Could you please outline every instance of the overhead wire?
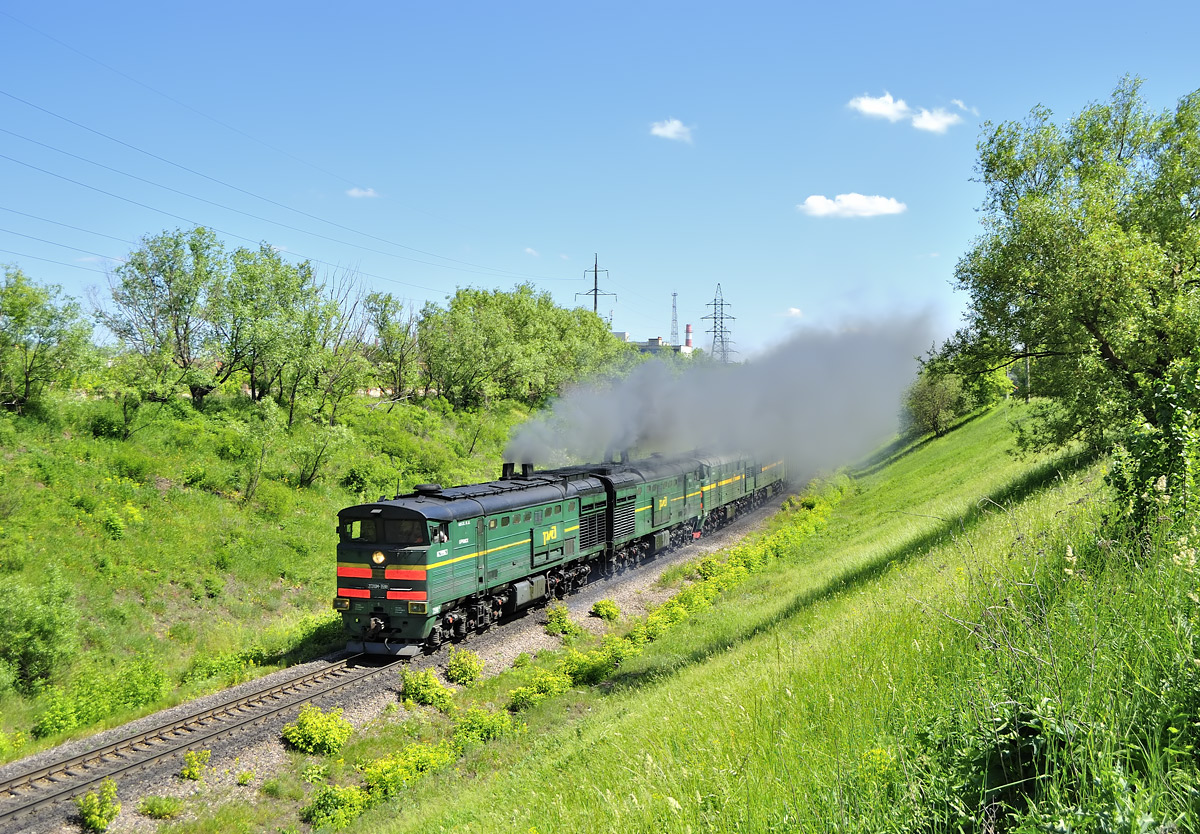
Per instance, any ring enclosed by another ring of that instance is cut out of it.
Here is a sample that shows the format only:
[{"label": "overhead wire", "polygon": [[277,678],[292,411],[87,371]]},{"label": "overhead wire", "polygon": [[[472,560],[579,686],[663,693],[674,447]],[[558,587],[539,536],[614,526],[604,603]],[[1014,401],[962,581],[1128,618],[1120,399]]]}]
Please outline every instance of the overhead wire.
[{"label": "overhead wire", "polygon": [[[79,181],[61,174],[16,159],[0,153],[0,159],[4,159],[79,186],[131,204],[184,222],[192,226],[201,226],[235,239],[258,245],[262,242],[207,224],[149,205]],[[441,294],[446,291],[442,288],[435,288],[356,270],[357,274]],[[336,269],[345,269],[341,265],[310,257],[290,250],[288,254],[300,259]]]},{"label": "overhead wire", "polygon": [[[0,88],[0,94],[45,114],[156,160],[240,193],[312,219],[392,246],[476,269],[519,278],[527,278],[540,281],[551,280],[564,280],[510,271],[464,261],[403,244],[340,224],[263,196],[224,181],[141,148],[31,102]],[[302,232],[346,245],[400,258],[405,257],[328,237],[314,232]],[[75,155],[9,131],[3,131],[69,156]],[[265,220],[255,215],[233,209],[251,217],[295,230],[297,228],[275,221]],[[85,158],[75,156],[83,161],[103,167],[109,167]],[[140,179],[134,175],[110,168],[113,172]],[[443,264],[427,264],[447,269],[454,269]]]}]

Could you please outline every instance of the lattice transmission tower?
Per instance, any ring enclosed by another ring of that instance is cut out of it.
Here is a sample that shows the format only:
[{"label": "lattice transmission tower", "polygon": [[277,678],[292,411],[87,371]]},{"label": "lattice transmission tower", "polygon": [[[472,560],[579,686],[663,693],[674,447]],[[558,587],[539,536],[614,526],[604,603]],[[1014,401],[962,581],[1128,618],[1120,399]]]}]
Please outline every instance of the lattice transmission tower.
[{"label": "lattice transmission tower", "polygon": [[670,345],[679,345],[679,337],[677,313],[676,301],[677,297],[677,292],[672,292],[672,316],[670,336]]},{"label": "lattice transmission tower", "polygon": [[725,308],[729,306],[723,299],[721,285],[717,284],[714,301],[705,306],[713,307],[713,313],[701,318],[713,321],[713,328],[705,332],[713,335],[711,353],[715,359],[723,363],[728,363],[735,352],[726,322],[735,320],[735,317],[725,312]]}]

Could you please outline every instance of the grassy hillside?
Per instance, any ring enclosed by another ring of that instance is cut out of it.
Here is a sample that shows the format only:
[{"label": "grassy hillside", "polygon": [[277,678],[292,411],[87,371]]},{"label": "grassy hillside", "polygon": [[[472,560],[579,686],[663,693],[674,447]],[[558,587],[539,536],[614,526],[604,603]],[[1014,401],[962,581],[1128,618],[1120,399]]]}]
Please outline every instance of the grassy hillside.
[{"label": "grassy hillside", "polygon": [[[641,621],[621,623],[599,650],[584,638],[568,638],[566,649],[457,692],[457,705],[435,713],[414,706],[356,736],[335,758],[292,755],[293,772],[270,781],[253,805],[231,804],[171,831],[249,830],[303,819],[356,831],[416,832],[771,831],[1193,831],[1200,788],[1195,752],[1200,656],[1192,634],[1200,613],[1194,549],[1176,531],[1162,530],[1154,540],[1123,538],[1109,520],[1102,462],[1064,456],[1021,460],[1010,455],[1011,423],[1025,412],[1011,405],[977,417],[942,439],[897,451],[888,461],[794,505],[757,541],[737,547],[724,570],[710,560],[692,568],[686,610],[671,602]],[[602,655],[624,657],[618,668],[597,683],[579,670]],[[709,606],[689,604],[714,581],[725,589]],[[552,694],[529,707],[529,693],[540,688]],[[514,732],[504,708],[518,709]]]},{"label": "grassy hillside", "polygon": [[257,674],[261,667],[293,661],[340,642],[339,620],[331,611],[335,512],[349,503],[430,481],[463,482],[496,476],[509,428],[527,414],[518,407],[499,407],[484,415],[408,405],[376,408],[362,401],[344,415],[310,488],[297,486],[325,436],[271,432],[269,408],[235,396],[211,398],[202,414],[183,402],[144,408],[129,439],[117,439],[120,421],[111,402],[69,399],[22,418],[0,414],[0,757],[33,749],[33,739],[112,722],[203,690]]}]

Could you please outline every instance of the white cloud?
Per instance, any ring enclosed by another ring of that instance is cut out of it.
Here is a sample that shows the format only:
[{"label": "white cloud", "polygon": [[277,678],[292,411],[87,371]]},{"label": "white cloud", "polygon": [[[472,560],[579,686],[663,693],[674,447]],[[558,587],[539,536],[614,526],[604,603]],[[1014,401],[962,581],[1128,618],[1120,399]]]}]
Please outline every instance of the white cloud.
[{"label": "white cloud", "polygon": [[691,128],[685,126],[679,119],[668,119],[668,120],[652,123],[650,133],[652,135],[667,139],[686,142],[690,143],[692,141]]},{"label": "white cloud", "polygon": [[795,307],[789,307],[786,312],[786,316],[792,318],[800,318],[803,314],[801,308]]},{"label": "white cloud", "polygon": [[354,187],[346,191],[347,195],[353,198],[377,198],[379,195],[374,189],[369,187],[365,189]]},{"label": "white cloud", "polygon": [[527,254],[534,257],[540,257],[540,253],[534,249],[530,247],[526,247],[523,251]]},{"label": "white cloud", "polygon": [[848,106],[868,116],[885,118],[892,122],[907,118],[912,115],[912,109],[901,99],[894,99],[890,93],[885,92],[883,96],[875,97],[864,95],[851,99]]},{"label": "white cloud", "polygon": [[977,108],[972,106],[968,106],[961,100],[952,98],[951,103],[963,111],[968,112],[975,116],[979,116],[980,114]]},{"label": "white cloud", "polygon": [[918,114],[913,116],[912,123],[914,128],[937,133],[945,133],[949,127],[962,121],[962,117],[956,113],[952,113],[941,108],[937,108],[932,111],[922,108]]},{"label": "white cloud", "polygon": [[825,217],[867,217],[903,213],[908,206],[892,198],[875,195],[870,196],[854,193],[837,195],[833,200],[821,195],[811,195],[801,204],[797,205],[797,210],[810,216]]}]

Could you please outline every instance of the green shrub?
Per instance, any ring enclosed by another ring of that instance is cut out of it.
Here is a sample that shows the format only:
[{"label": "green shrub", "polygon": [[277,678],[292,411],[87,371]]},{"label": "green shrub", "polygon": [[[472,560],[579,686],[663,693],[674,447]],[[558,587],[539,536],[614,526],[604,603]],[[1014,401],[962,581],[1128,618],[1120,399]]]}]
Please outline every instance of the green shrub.
[{"label": "green shrub", "polygon": [[106,509],[101,519],[101,525],[105,533],[110,539],[116,540],[123,539],[125,532],[125,526],[123,521],[118,513],[111,509]]},{"label": "green shrub", "polygon": [[26,693],[37,691],[56,671],[72,664],[75,653],[78,614],[72,603],[72,589],[52,567],[37,589],[14,578],[0,578],[0,660],[7,662],[16,674],[16,689]]},{"label": "green shrub", "polygon": [[125,439],[126,429],[124,421],[120,414],[114,409],[107,409],[94,415],[88,420],[87,427],[89,432],[97,438]]},{"label": "green shrub", "polygon": [[424,773],[444,766],[456,758],[455,749],[447,742],[434,745],[415,743],[409,745],[397,753],[369,763],[363,767],[363,777],[372,800],[378,801],[392,797]]},{"label": "green shrub", "polygon": [[449,650],[449,655],[446,674],[447,679],[453,683],[461,685],[468,685],[478,679],[481,675],[485,664],[476,652],[451,646]]},{"label": "green shrub", "polygon": [[406,668],[401,671],[402,695],[405,700],[424,705],[431,706],[443,712],[449,712],[453,707],[453,692],[440,683],[432,669],[415,672]]},{"label": "green shrub", "polygon": [[510,734],[514,728],[513,720],[508,714],[500,712],[495,713],[472,706],[459,715],[455,723],[453,734],[453,742],[460,750],[472,744],[484,743]]},{"label": "green shrub", "polygon": [[317,828],[326,827],[336,830],[344,829],[368,807],[371,797],[363,788],[356,786],[345,786],[327,785],[318,790],[310,803],[301,810],[300,815],[302,820]]},{"label": "green shrub", "polygon": [[252,783],[255,777],[254,771],[247,770],[238,773],[236,779],[237,784],[240,786],[246,786]]},{"label": "green shrub", "polygon": [[23,733],[18,731],[8,734],[0,731],[0,758],[4,758],[21,751],[25,747],[26,739]]},{"label": "green shrub", "polygon": [[529,664],[532,658],[527,652],[521,652],[512,660],[512,668],[521,668]]},{"label": "green shrub", "polygon": [[201,781],[211,758],[211,751],[206,750],[187,751],[184,756],[184,764],[179,774],[181,778],[194,781]]},{"label": "green shrub", "polygon": [[599,650],[592,650],[585,652],[570,650],[560,668],[563,673],[568,676],[574,685],[594,685],[610,676],[616,668],[617,662],[610,653]]},{"label": "green shrub", "polygon": [[269,518],[281,518],[290,512],[292,503],[292,492],[287,487],[273,481],[263,480],[259,484],[255,494],[255,500],[258,504],[262,514]]},{"label": "green shrub", "polygon": [[509,701],[507,708],[514,713],[530,708],[548,697],[566,692],[570,687],[572,682],[570,677],[561,671],[552,671],[544,669],[536,669],[529,685],[515,688],[509,692]]},{"label": "green shrub", "polygon": [[117,784],[112,778],[105,778],[97,791],[92,791],[74,798],[85,830],[96,832],[104,832],[120,813],[121,805],[117,798]]},{"label": "green shrub", "polygon": [[138,810],[142,815],[158,820],[172,819],[183,813],[184,803],[182,799],[176,797],[154,796],[146,796],[138,802]]},{"label": "green shrub", "polygon": [[110,466],[113,473],[122,478],[126,478],[132,481],[140,483],[145,479],[151,468],[151,462],[147,457],[132,451],[123,451],[112,458]]},{"label": "green shrub", "polygon": [[337,708],[326,713],[313,704],[306,704],[301,709],[296,721],[285,725],[282,732],[283,738],[293,748],[312,755],[334,755],[339,751],[353,733],[353,727],[346,719],[342,718],[342,708]]},{"label": "green shrub", "polygon": [[583,629],[570,619],[569,612],[566,605],[560,602],[548,606],[546,610],[547,622],[545,632],[549,635],[560,635],[564,637],[572,637],[583,633]]},{"label": "green shrub", "polygon": [[592,607],[590,613],[595,616],[608,622],[615,622],[620,618],[621,614],[620,609],[614,601],[607,599],[603,599],[596,602]]}]

